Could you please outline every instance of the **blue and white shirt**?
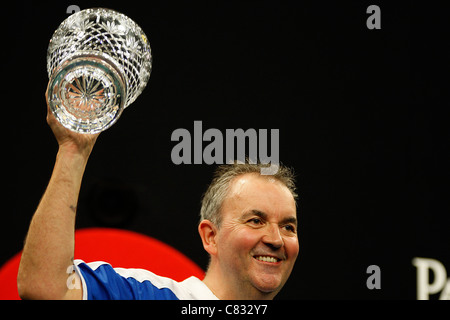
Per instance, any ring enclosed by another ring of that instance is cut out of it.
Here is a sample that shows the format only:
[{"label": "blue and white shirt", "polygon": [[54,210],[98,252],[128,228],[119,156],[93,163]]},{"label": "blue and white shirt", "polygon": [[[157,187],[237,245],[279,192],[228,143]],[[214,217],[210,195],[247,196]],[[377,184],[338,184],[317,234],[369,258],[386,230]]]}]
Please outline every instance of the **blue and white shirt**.
[{"label": "blue and white shirt", "polygon": [[151,272],[143,269],[114,268],[109,264],[105,262],[98,262],[86,263],[81,260],[74,260],[75,270],[80,277],[83,291],[83,300],[129,300],[133,299],[140,300],[214,300],[218,299],[206,285],[199,279],[193,276],[181,282],[165,277],[158,276]]}]

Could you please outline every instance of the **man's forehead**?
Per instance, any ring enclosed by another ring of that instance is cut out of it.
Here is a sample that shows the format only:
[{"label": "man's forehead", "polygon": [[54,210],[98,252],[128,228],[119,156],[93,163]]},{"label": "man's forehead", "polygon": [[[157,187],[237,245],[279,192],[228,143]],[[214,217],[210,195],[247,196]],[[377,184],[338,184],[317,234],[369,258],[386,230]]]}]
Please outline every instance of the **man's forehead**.
[{"label": "man's forehead", "polygon": [[296,216],[296,210],[295,201],[289,189],[281,182],[273,178],[262,177],[258,174],[245,174],[235,178],[231,183],[229,192],[224,202],[224,205],[233,208],[241,213],[255,209],[268,214],[273,213],[282,213],[285,215],[292,215]]},{"label": "man's forehead", "polygon": [[253,190],[258,188],[262,188],[271,186],[272,187],[283,188],[288,189],[282,182],[276,179],[271,176],[262,176],[257,173],[247,173],[238,176],[231,180],[230,185],[230,189],[231,193],[240,193],[246,190],[248,191]]}]

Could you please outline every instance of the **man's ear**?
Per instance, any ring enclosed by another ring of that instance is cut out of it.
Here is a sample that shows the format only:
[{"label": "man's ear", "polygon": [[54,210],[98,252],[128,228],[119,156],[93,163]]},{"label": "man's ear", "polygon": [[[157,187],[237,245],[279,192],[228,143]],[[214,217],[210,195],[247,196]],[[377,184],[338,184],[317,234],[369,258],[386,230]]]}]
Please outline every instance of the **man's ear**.
[{"label": "man's ear", "polygon": [[217,236],[217,232],[218,230],[214,223],[209,220],[202,220],[198,226],[198,230],[203,244],[204,249],[212,256],[217,254],[217,248],[216,244]]}]

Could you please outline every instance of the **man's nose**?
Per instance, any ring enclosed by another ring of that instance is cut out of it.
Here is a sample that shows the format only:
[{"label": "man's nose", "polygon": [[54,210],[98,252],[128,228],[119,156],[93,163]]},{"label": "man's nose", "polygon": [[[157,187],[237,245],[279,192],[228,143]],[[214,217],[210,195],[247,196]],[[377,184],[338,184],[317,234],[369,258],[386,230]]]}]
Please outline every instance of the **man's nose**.
[{"label": "man's nose", "polygon": [[263,242],[270,247],[275,250],[281,248],[284,244],[283,238],[282,238],[278,224],[272,223],[274,224],[268,224],[266,228],[264,237],[262,239]]}]

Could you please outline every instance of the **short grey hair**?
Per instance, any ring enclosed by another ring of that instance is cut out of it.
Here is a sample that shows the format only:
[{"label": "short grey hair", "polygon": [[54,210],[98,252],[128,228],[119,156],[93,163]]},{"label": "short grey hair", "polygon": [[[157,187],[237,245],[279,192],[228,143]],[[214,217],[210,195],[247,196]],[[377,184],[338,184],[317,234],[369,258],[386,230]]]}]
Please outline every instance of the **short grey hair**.
[{"label": "short grey hair", "polygon": [[236,162],[229,164],[220,165],[215,171],[212,181],[202,198],[200,216],[200,221],[204,220],[208,220],[212,222],[218,227],[220,227],[222,221],[221,212],[221,208],[229,190],[232,180],[237,177],[244,174],[251,173],[257,174],[264,178],[268,179],[272,178],[277,180],[284,184],[290,191],[295,201],[297,200],[298,196],[296,191],[294,170],[279,163],[278,171],[272,175],[261,175],[261,168],[267,168],[269,165],[259,163],[253,164],[246,160],[246,163]]}]

